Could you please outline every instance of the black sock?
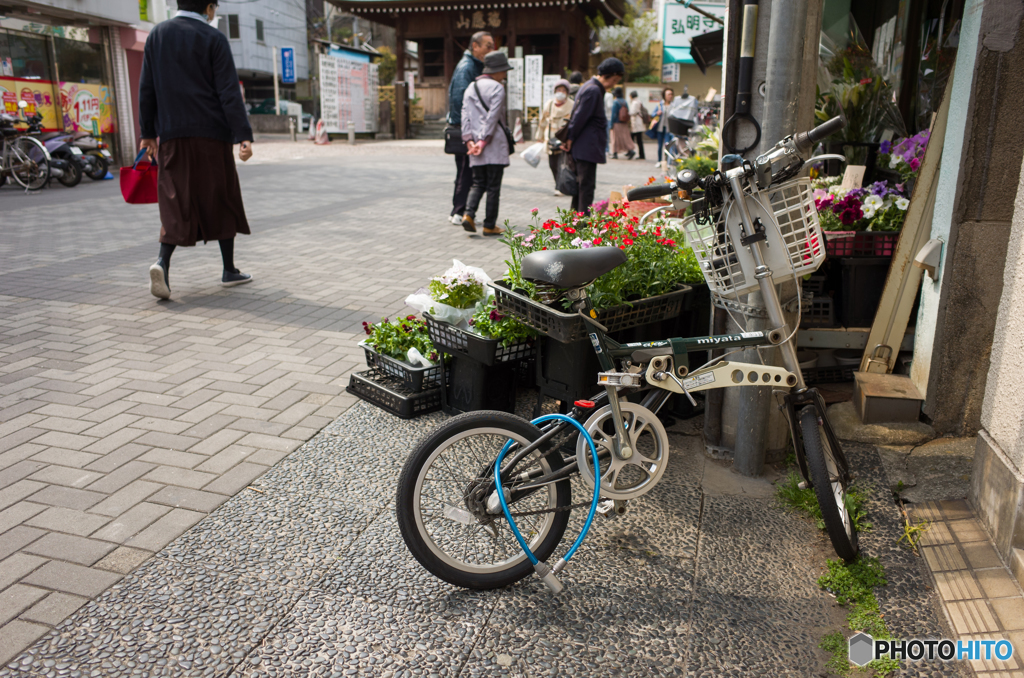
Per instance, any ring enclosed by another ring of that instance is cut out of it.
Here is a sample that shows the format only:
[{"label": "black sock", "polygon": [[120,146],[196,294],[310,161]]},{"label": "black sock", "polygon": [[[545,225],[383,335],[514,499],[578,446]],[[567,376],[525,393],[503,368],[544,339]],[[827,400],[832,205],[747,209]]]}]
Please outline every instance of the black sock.
[{"label": "black sock", "polygon": [[219,241],[223,262],[224,272],[236,272],[234,267],[233,258],[233,250],[234,238],[224,239]]},{"label": "black sock", "polygon": [[162,264],[165,271],[169,269],[169,265],[172,254],[176,247],[176,245],[161,243],[158,259]]}]

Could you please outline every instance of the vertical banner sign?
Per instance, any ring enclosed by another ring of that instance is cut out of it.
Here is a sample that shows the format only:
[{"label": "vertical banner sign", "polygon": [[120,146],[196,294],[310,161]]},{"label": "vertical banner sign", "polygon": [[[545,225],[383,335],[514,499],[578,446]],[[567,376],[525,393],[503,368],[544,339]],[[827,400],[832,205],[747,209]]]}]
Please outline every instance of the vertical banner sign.
[{"label": "vertical banner sign", "polygon": [[508,110],[513,110],[524,111],[524,64],[522,58],[510,58],[509,63],[512,67],[507,76],[507,106]]},{"label": "vertical banner sign", "polygon": [[378,88],[377,64],[361,63],[326,55],[320,55],[320,81],[322,118],[328,133],[347,133],[349,121],[354,122],[356,133],[377,132]]},{"label": "vertical banner sign", "polygon": [[541,106],[543,93],[542,87],[543,69],[543,55],[527,55],[525,58],[525,106],[528,108]]},{"label": "vertical banner sign", "polygon": [[295,48],[287,47],[280,48],[281,64],[281,82],[284,84],[296,84],[295,59]]},{"label": "vertical banner sign", "polygon": [[543,75],[543,89],[542,106],[547,104],[549,100],[553,99],[555,83],[562,77],[558,75]]}]

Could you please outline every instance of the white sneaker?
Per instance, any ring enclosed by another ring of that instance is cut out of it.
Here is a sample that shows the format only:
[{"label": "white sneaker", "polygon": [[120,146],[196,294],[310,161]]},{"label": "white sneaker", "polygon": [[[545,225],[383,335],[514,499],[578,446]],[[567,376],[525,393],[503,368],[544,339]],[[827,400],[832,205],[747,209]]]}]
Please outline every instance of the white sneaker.
[{"label": "white sneaker", "polygon": [[168,283],[168,279],[167,272],[162,265],[158,262],[152,265],[149,270],[150,284],[150,291],[152,295],[160,299],[169,300],[171,293]]},{"label": "white sneaker", "polygon": [[564,195],[558,190],[556,188],[553,192],[553,196],[559,197]]},{"label": "white sneaker", "polygon": [[462,215],[455,214],[450,217],[450,222],[454,225],[461,225],[463,219]]}]

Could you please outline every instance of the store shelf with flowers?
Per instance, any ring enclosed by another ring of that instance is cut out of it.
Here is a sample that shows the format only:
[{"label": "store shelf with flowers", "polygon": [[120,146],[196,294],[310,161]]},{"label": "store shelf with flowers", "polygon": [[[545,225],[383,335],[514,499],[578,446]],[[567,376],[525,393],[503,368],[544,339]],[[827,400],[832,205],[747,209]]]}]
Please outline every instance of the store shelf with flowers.
[{"label": "store shelf with flowers", "polygon": [[[879,180],[860,188],[842,189],[840,177],[820,177],[813,180],[814,196],[830,260],[816,278],[805,285],[805,289],[814,289],[818,295],[811,306],[814,312],[804,317],[804,326],[832,326],[861,327],[870,325],[880,299],[891,258],[895,250],[910,204],[910,197],[928,141],[928,131],[892,143],[882,141],[879,150],[879,164],[891,170],[898,180]],[[830,307],[829,300],[836,300],[835,308]]]},{"label": "store shelf with flowers", "polygon": [[521,277],[522,260],[530,253],[544,250],[618,247],[625,252],[626,262],[598,279],[587,289],[599,319],[618,340],[635,341],[673,336],[673,330],[683,324],[689,327],[695,297],[702,296],[693,286],[703,284],[703,277],[693,251],[682,242],[682,234],[667,227],[666,221],[652,221],[641,227],[637,216],[630,216],[627,202],[587,215],[559,209],[556,217],[542,221],[534,209],[532,226],[510,228],[501,240],[509,247],[508,270],[503,280],[495,282],[498,310],[521,321],[546,335],[539,343],[536,377],[540,395],[554,398],[565,403],[592,395],[596,389],[595,376],[599,370],[582,321],[564,301],[545,299],[545,292]]}]

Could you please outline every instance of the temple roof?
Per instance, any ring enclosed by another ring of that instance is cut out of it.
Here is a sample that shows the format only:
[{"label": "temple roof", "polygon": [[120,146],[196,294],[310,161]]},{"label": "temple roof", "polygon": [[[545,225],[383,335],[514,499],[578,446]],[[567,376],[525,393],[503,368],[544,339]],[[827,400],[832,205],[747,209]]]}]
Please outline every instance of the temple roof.
[{"label": "temple roof", "polygon": [[402,13],[412,13],[504,8],[513,9],[522,9],[548,7],[580,8],[591,12],[602,11],[614,18],[623,16],[629,4],[624,0],[475,0],[456,2],[448,1],[426,2],[422,0],[327,0],[332,4],[347,11],[371,15],[375,14],[390,15]]}]

